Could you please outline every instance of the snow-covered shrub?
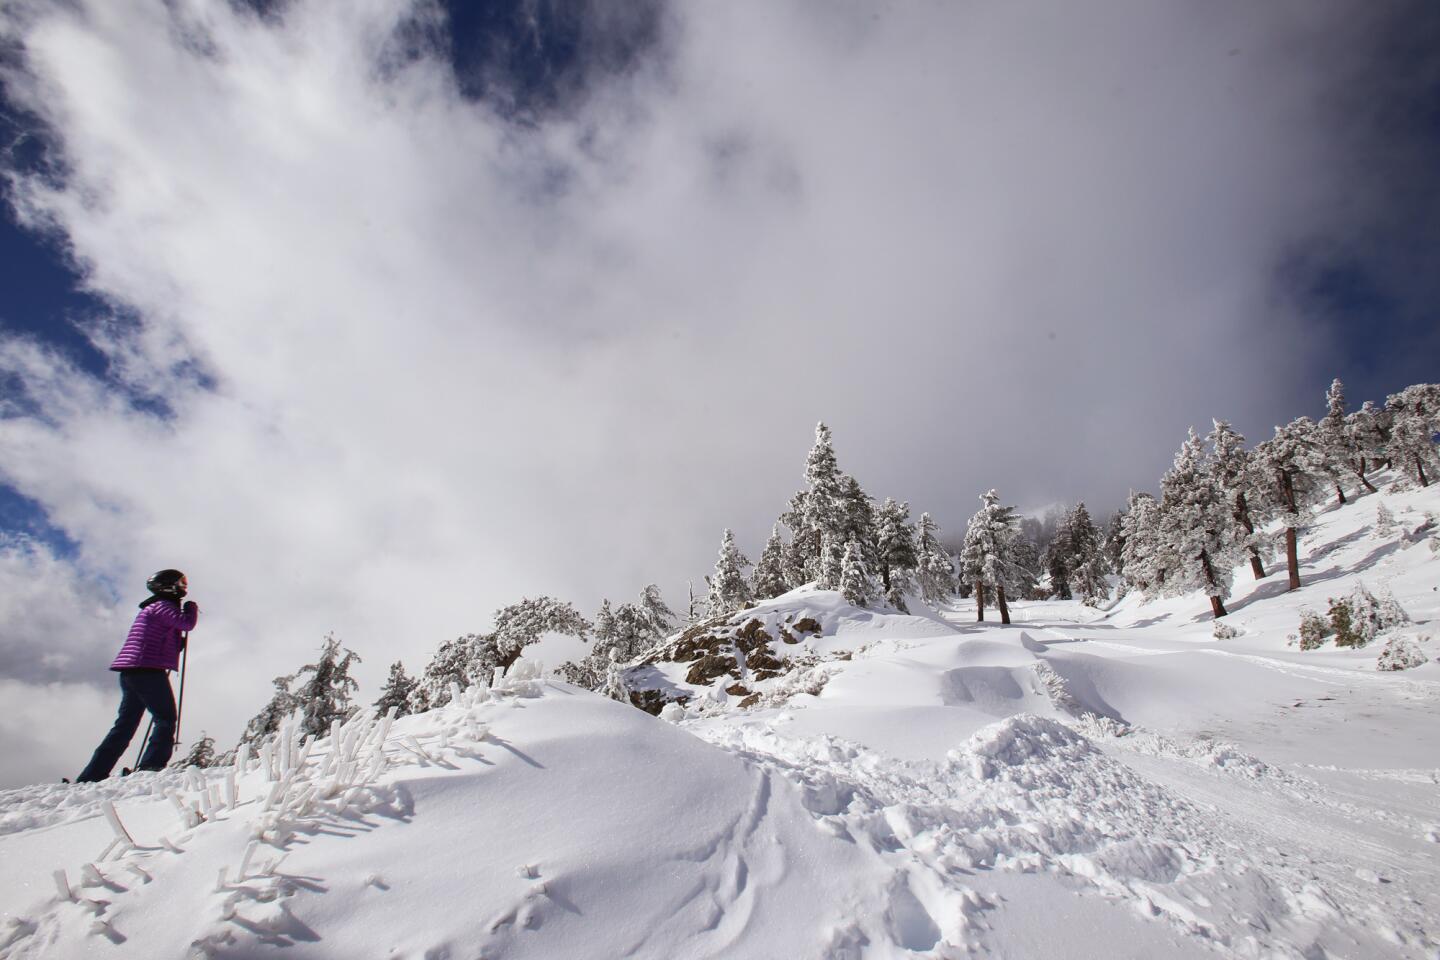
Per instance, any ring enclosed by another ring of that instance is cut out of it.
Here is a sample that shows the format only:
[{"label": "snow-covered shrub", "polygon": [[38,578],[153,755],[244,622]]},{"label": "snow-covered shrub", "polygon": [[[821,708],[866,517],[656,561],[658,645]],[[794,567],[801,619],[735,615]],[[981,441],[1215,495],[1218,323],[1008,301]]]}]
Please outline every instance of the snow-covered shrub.
[{"label": "snow-covered shrub", "polygon": [[1305,651],[1315,649],[1322,645],[1331,632],[1329,621],[1317,613],[1309,610],[1301,610],[1299,632],[1300,650]]},{"label": "snow-covered shrub", "polygon": [[1352,648],[1365,646],[1368,640],[1357,631],[1354,616],[1349,601],[1343,598],[1329,598],[1329,618],[1330,630],[1334,634],[1336,646]]},{"label": "snow-covered shrub", "polygon": [[1232,639],[1239,636],[1240,631],[1234,627],[1217,620],[1214,624],[1212,632],[1213,637],[1218,640],[1223,640]]},{"label": "snow-covered shrub", "polygon": [[1404,634],[1397,634],[1387,642],[1377,661],[1376,668],[1381,671],[1395,671],[1413,668],[1426,663],[1429,659],[1420,648],[1417,639]]},{"label": "snow-covered shrub", "polygon": [[1358,585],[1349,598],[1349,605],[1358,635],[1363,639],[1362,646],[1383,633],[1410,622],[1410,618],[1387,590],[1378,600],[1362,585]]},{"label": "snow-covered shrub", "polygon": [[1394,517],[1383,501],[1378,504],[1377,509],[1376,533],[1380,536],[1388,538],[1395,534]]}]

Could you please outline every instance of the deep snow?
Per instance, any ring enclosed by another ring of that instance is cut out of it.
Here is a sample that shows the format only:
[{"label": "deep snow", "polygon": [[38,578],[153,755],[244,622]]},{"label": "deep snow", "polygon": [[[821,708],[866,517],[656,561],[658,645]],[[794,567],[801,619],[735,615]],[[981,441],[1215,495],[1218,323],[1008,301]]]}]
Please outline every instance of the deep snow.
[{"label": "deep snow", "polygon": [[[1288,646],[1302,607],[1318,610],[1359,583],[1394,595],[1414,622],[1401,630],[1438,659],[1440,556],[1425,511],[1440,512],[1440,490],[1375,494],[1321,513],[1302,545],[1304,588],[1286,594],[1283,570],[1256,584],[1242,567],[1227,622],[1240,635],[1217,640],[1204,598],[1120,602],[1106,612],[1066,603],[1015,603],[1013,625],[976,624],[966,603],[915,618],[853,609],[833,594],[799,590],[750,612],[775,624],[811,617],[822,627],[782,651],[804,668],[748,686],[762,696],[745,709],[723,687],[686,685],[683,663],[651,667],[693,698],[661,719],[537,675],[526,665],[495,691],[472,690],[444,709],[394,722],[361,716],[328,739],[250,760],[230,784],[233,769],[134,776],[97,785],[29,787],[0,794],[0,957],[104,956],[489,957],[1305,957],[1440,957],[1440,663],[1394,673],[1375,670],[1384,639],[1359,651]],[[1373,529],[1382,499],[1398,519],[1391,538]],[[107,802],[134,842],[117,844]]]}]

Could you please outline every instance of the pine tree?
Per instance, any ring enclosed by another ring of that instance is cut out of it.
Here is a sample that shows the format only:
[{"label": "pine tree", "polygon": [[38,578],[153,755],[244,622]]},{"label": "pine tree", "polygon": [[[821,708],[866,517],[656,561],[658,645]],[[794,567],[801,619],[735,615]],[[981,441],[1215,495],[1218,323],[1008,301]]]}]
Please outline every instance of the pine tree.
[{"label": "pine tree", "polygon": [[862,551],[857,541],[851,540],[846,546],[842,560],[842,568],[840,578],[840,591],[847,601],[855,606],[864,607],[873,602],[875,590],[873,582],[866,568]]},{"label": "pine tree", "polygon": [[498,653],[492,634],[468,634],[441,644],[417,682],[410,696],[410,713],[418,713],[443,706],[450,702],[453,684],[463,690],[473,686],[489,686],[498,663]]},{"label": "pine tree", "polygon": [[1244,447],[1245,439],[1225,420],[1214,420],[1212,430],[1207,439],[1211,446],[1211,454],[1208,462],[1210,472],[1229,502],[1234,520],[1244,532],[1246,548],[1255,580],[1262,579],[1267,575],[1263,564],[1265,539],[1257,531],[1257,524],[1262,525],[1273,519],[1267,510],[1265,498],[1256,496],[1257,481],[1255,459]]},{"label": "pine tree", "polygon": [[1437,454],[1434,438],[1440,427],[1440,384],[1414,384],[1387,398],[1386,409],[1390,418],[1390,433],[1387,450],[1391,460],[1413,480],[1425,487],[1440,474],[1440,458]]},{"label": "pine tree", "polygon": [[800,503],[799,529],[793,528],[796,539],[803,541],[808,549],[806,580],[818,579],[824,561],[823,538],[828,533],[833,539],[843,536],[847,524],[846,479],[839,469],[829,428],[822,422],[817,424],[814,445],[807,458],[805,474],[807,486]]},{"label": "pine tree", "polygon": [[1040,599],[1038,592],[1039,584],[1045,573],[1045,567],[1039,548],[1021,527],[1015,530],[1012,542],[1013,580],[1010,590],[1013,596],[1024,599]]},{"label": "pine tree", "polygon": [[1223,600],[1229,596],[1233,579],[1233,567],[1243,551],[1244,537],[1233,517],[1232,509],[1222,489],[1206,466],[1201,441],[1192,428],[1170,471],[1162,478],[1158,529],[1164,552],[1174,559],[1174,568],[1168,572],[1162,591],[1169,595],[1182,595],[1198,588],[1209,596],[1215,618],[1226,616]]},{"label": "pine tree", "polygon": [[353,696],[358,690],[358,683],[349,673],[352,664],[360,662],[361,658],[355,653],[344,648],[331,633],[322,642],[321,654],[315,663],[303,665],[297,675],[297,679],[308,676],[295,691],[301,715],[301,729],[303,734],[319,738],[328,733],[334,720],[345,721],[361,708],[351,702]]},{"label": "pine tree", "polygon": [[822,539],[822,563],[816,583],[818,588],[824,590],[840,590],[843,570],[843,551],[840,541],[827,532]]},{"label": "pine tree", "polygon": [[593,640],[592,650],[598,655],[604,655],[604,651],[608,651],[614,641],[616,630],[616,623],[609,599],[603,599],[595,619],[592,632]]},{"label": "pine tree", "polygon": [[391,665],[388,677],[380,696],[374,703],[375,710],[382,716],[387,714],[393,706],[397,716],[405,716],[411,713],[411,699],[418,686],[418,680],[409,676],[406,672],[402,662],[397,660]]},{"label": "pine tree", "polygon": [[271,699],[248,723],[241,737],[241,744],[257,744],[277,732],[282,722],[294,712],[298,706],[298,698],[289,688],[296,675],[292,674],[274,678],[273,682],[274,692]]},{"label": "pine tree", "polygon": [[1120,572],[1126,582],[1148,596],[1157,595],[1165,577],[1165,557],[1162,552],[1159,537],[1159,509],[1157,500],[1148,493],[1131,491],[1122,522],[1122,539]]},{"label": "pine tree", "polygon": [[741,609],[750,602],[751,596],[743,571],[750,563],[738,549],[735,543],[733,532],[729,529],[725,529],[714,572],[710,579],[709,613],[713,617],[724,616]]},{"label": "pine tree", "polygon": [[654,643],[660,642],[674,629],[677,617],[663,600],[658,585],[648,584],[641,590],[638,607],[645,631]]},{"label": "pine tree", "polygon": [[1346,420],[1346,428],[1355,457],[1355,470],[1365,487],[1372,492],[1377,492],[1375,486],[1367,479],[1367,472],[1385,460],[1387,456],[1386,449],[1389,436],[1390,417],[1384,409],[1378,407],[1371,401],[1365,401],[1361,408],[1348,416]]},{"label": "pine tree", "polygon": [[1072,600],[1072,593],[1069,582],[1071,554],[1067,531],[1062,523],[1055,536],[1044,552],[1042,560],[1045,570],[1049,574],[1052,596],[1060,600]]},{"label": "pine tree", "polygon": [[862,552],[867,565],[874,565],[872,545],[875,541],[875,509],[871,499],[852,475],[841,474],[841,487],[842,521],[837,538],[838,542],[847,544],[852,540]]},{"label": "pine tree", "polygon": [[490,636],[497,664],[505,675],[522,654],[525,647],[550,634],[560,634],[586,639],[592,625],[576,611],[572,605],[547,596],[525,599],[496,611],[494,633]]},{"label": "pine tree", "polygon": [[216,765],[215,739],[202,731],[201,737],[192,747],[186,756],[177,764],[171,765],[183,768],[191,767],[206,768]]},{"label": "pine tree", "polygon": [[1109,588],[1105,578],[1110,571],[1104,555],[1100,535],[1082,500],[1067,516],[1064,522],[1064,537],[1067,547],[1068,576],[1071,590],[1084,601],[1093,601],[1108,596]]},{"label": "pine tree", "polygon": [[1315,424],[1306,417],[1300,417],[1286,425],[1277,427],[1274,437],[1256,446],[1255,454],[1260,484],[1266,502],[1284,527],[1290,591],[1300,588],[1297,545],[1298,533],[1311,507],[1322,499],[1328,478],[1324,471],[1324,457],[1315,436]]},{"label": "pine tree", "polygon": [[756,600],[765,600],[780,596],[790,589],[785,576],[785,546],[777,523],[772,529],[772,534],[766,543],[752,576],[752,588]]},{"label": "pine tree", "polygon": [[922,513],[917,533],[918,547],[918,578],[921,595],[927,604],[936,605],[949,599],[956,590],[954,567],[947,553],[939,541],[939,528],[928,513]]},{"label": "pine tree", "polygon": [[1355,471],[1354,463],[1356,452],[1345,409],[1346,405],[1342,381],[1336,377],[1327,392],[1327,413],[1316,426],[1316,438],[1324,459],[1324,469],[1336,491],[1339,504],[1347,503],[1342,479]]},{"label": "pine tree", "polygon": [[630,690],[624,676],[624,672],[620,662],[612,659],[606,664],[603,678],[597,690],[601,695],[613,700],[624,703],[631,703]]},{"label": "pine tree", "polygon": [[906,611],[904,595],[915,590],[915,575],[919,562],[915,528],[909,521],[909,507],[907,503],[899,503],[887,497],[875,513],[875,568],[878,572],[886,601],[902,612]]},{"label": "pine tree", "polygon": [[1005,593],[1007,585],[1013,584],[1015,573],[1013,557],[1014,508],[1000,505],[998,493],[993,489],[980,496],[982,507],[968,522],[962,559],[962,569],[974,587],[977,600],[977,619],[983,622],[985,602],[992,592],[1004,625],[1011,623]]}]

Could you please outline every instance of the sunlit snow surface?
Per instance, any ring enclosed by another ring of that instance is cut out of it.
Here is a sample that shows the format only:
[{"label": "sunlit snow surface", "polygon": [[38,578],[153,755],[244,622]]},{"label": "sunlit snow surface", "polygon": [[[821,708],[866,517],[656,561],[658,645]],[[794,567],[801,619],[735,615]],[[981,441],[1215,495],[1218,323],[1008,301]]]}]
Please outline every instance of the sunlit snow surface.
[{"label": "sunlit snow surface", "polygon": [[[504,690],[468,692],[449,707],[393,723],[360,717],[330,739],[252,759],[243,773],[138,775],[91,786],[43,785],[0,793],[0,957],[657,957],[1436,957],[1440,943],[1440,665],[1392,673],[1374,669],[1380,649],[1300,651],[1287,643],[1303,606],[1318,610],[1362,581],[1373,593],[1389,589],[1415,622],[1404,629],[1431,659],[1440,659],[1440,557],[1424,511],[1440,512],[1440,490],[1376,494],[1322,513],[1302,544],[1304,589],[1287,594],[1282,569],[1257,585],[1242,568],[1228,619],[1240,636],[1215,640],[1205,598],[1121,602],[1108,613],[1065,603],[1016,603],[1012,627],[977,623],[966,605],[921,618],[855,611],[834,595],[802,590],[778,600],[824,623],[804,649],[829,659],[823,691],[747,710],[717,690],[664,720],[520,670]],[[1382,499],[1397,518],[1395,534],[1382,538],[1373,528]],[[134,844],[119,837],[105,801]]]}]

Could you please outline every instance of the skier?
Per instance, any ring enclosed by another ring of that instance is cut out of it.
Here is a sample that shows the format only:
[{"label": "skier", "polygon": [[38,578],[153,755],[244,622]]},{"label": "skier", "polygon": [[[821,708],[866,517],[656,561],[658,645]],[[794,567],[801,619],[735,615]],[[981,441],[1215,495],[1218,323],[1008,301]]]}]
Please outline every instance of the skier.
[{"label": "skier", "polygon": [[191,600],[181,604],[189,586],[184,572],[168,568],[155,573],[146,584],[152,595],[140,604],[140,612],[110,670],[118,672],[122,696],[116,720],[76,782],[91,782],[106,779],[130,743],[146,710],[152,716],[153,732],[137,769],[156,772],[166,766],[173,750],[177,712],[167,672],[178,668],[179,655],[185,641],[182,635],[193,629],[198,619],[198,606]]}]

